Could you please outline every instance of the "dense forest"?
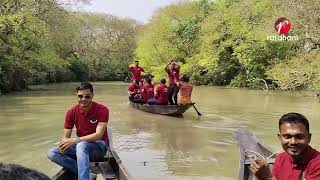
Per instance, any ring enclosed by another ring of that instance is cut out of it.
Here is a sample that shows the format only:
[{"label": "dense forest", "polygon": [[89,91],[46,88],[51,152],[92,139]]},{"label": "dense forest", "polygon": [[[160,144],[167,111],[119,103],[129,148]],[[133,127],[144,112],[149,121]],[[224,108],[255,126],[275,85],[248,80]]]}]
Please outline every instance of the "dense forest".
[{"label": "dense forest", "polygon": [[5,0],[0,2],[0,47],[0,92],[4,93],[17,90],[27,89],[29,85],[36,84],[71,81],[76,81],[119,80],[124,79],[127,74],[128,65],[133,58],[134,52],[136,48],[136,35],[141,25],[132,19],[121,19],[109,15],[101,14],[92,14],[66,11],[62,4],[54,0]]},{"label": "dense forest", "polygon": [[[167,7],[156,12],[150,23],[143,27],[138,38],[138,46],[136,50],[137,58],[141,60],[144,66],[151,67],[151,71],[155,73],[157,78],[164,76],[163,69],[165,62],[170,58],[177,58],[181,63],[183,72],[191,74],[194,83],[201,85],[227,85],[239,87],[266,88],[275,88],[285,90],[293,90],[302,89],[317,90],[320,85],[320,56],[319,52],[320,38],[320,3],[316,0],[293,1],[289,0],[269,0],[265,1],[255,0],[225,0],[211,1],[201,0],[203,1],[181,2]],[[282,16],[290,18],[292,26],[291,31],[285,36],[299,36],[297,41],[270,41],[267,37],[277,35],[274,26],[275,21]]]},{"label": "dense forest", "polygon": [[[178,1],[174,4],[157,10],[148,23],[143,24],[131,19],[123,19],[105,14],[82,13],[69,10],[57,0],[2,0],[0,4],[0,92],[5,93],[17,90],[27,89],[29,85],[47,83],[71,81],[123,80],[128,74],[128,67],[134,60],[138,60],[148,73],[155,75],[155,81],[165,76],[164,68],[168,60],[173,58],[177,60],[181,66],[181,72],[190,74],[192,82],[197,85],[217,85],[268,89],[295,90],[320,90],[320,5],[317,0],[268,0],[264,1],[256,0],[222,0]],[[280,17],[287,17],[291,24],[291,30],[285,36],[299,37],[294,40],[269,40],[269,36],[279,36],[274,27],[274,23]]]}]

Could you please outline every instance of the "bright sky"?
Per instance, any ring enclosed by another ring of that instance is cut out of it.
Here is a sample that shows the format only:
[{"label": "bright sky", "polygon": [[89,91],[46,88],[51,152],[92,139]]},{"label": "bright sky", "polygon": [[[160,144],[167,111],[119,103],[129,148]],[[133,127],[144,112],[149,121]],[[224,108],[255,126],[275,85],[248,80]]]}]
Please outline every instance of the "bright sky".
[{"label": "bright sky", "polygon": [[144,23],[148,22],[148,21],[152,16],[155,10],[162,7],[175,3],[178,0],[91,0],[91,1],[90,5],[87,5],[80,9],[91,12],[96,12],[109,14],[120,17],[129,17],[137,20]]}]

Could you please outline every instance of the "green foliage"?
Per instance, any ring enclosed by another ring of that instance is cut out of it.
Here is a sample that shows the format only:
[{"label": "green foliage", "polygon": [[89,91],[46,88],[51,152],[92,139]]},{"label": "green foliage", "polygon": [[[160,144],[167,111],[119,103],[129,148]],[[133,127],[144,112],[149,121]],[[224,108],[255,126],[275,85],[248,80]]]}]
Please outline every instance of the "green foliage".
[{"label": "green foliage", "polygon": [[89,66],[86,62],[82,60],[75,59],[71,61],[70,69],[72,73],[72,80],[81,81],[88,81],[89,79],[89,73],[90,71]]},{"label": "green foliage", "polygon": [[285,90],[296,90],[308,88],[310,90],[317,90],[320,88],[319,83],[320,85],[320,56],[319,52],[313,52],[308,54],[302,54],[295,57],[286,62],[280,63],[274,66],[272,69],[268,70],[267,75],[276,82],[280,89]]},{"label": "green foliage", "polygon": [[173,44],[180,51],[184,52],[185,55],[188,56],[192,55],[197,46],[198,33],[200,29],[201,18],[198,16],[196,16],[189,19],[183,20],[179,22],[172,27],[172,34],[170,38],[169,36],[169,42]]},{"label": "green foliage", "polygon": [[[259,88],[266,88],[267,84],[282,86],[276,76],[271,76],[270,71],[274,67],[279,70],[286,67],[280,65],[288,62],[302,52],[312,49],[318,49],[317,40],[313,35],[298,41],[271,41],[266,38],[276,34],[273,27],[276,19],[284,14],[291,14],[295,12],[291,9],[282,7],[287,3],[282,3],[281,9],[277,0],[260,1],[256,0],[233,1],[229,0],[209,1],[194,1],[172,5],[158,11],[149,24],[145,26],[139,38],[138,45],[136,52],[137,56],[150,71],[155,74],[157,79],[163,76],[163,67],[167,60],[174,57],[181,59],[181,73],[188,73],[192,75],[192,80],[194,84],[224,85]],[[303,7],[314,11],[309,13],[300,8],[293,6],[292,2],[288,2],[292,8],[307,15],[298,20],[294,15],[291,23],[302,23],[311,18],[312,15],[318,14],[318,6],[312,7],[311,3],[302,2]],[[290,35],[306,34],[308,31],[305,27],[299,25],[297,29],[292,28]],[[305,87],[314,89],[318,76],[307,76],[311,79],[306,83]],[[319,29],[313,27],[309,30],[317,34]],[[157,44],[157,49],[153,48],[153,44]],[[306,45],[311,46],[306,48]]]},{"label": "green foliage", "polygon": [[41,49],[40,52],[34,53],[30,53],[28,57],[30,60],[28,69],[29,73],[29,77],[28,75],[29,80],[29,84],[48,83],[57,82],[62,81],[61,79],[57,79],[57,74],[66,74],[66,70],[67,70],[69,66],[69,62],[62,59],[59,56],[54,50],[50,49]]},{"label": "green foliage", "polygon": [[13,90],[19,90],[26,89],[29,84],[35,84],[67,81],[102,80],[120,80],[126,76],[128,64],[133,58],[134,50],[136,46],[135,35],[140,26],[137,22],[129,19],[121,19],[111,16],[99,14],[74,13],[65,11],[55,0],[5,0],[0,2],[0,92],[9,92]]}]

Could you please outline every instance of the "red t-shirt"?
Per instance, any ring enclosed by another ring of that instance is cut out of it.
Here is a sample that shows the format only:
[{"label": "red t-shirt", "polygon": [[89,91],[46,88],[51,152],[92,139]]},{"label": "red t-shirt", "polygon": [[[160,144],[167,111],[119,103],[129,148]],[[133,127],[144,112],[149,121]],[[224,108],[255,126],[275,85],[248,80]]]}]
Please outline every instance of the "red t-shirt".
[{"label": "red t-shirt", "polygon": [[169,78],[169,84],[174,84],[179,81],[179,74],[180,70],[177,68],[171,69],[169,68],[166,70]]},{"label": "red t-shirt", "polygon": [[154,86],[151,84],[146,83],[146,84],[143,85],[141,89],[142,99],[144,103],[147,103],[148,99],[153,98],[154,96]]},{"label": "red t-shirt", "polygon": [[275,163],[272,170],[272,175],[278,179],[276,180],[301,180],[302,175],[302,171],[303,173],[304,179],[309,180],[320,180],[320,153],[314,149],[309,146],[307,151],[304,157],[296,164],[293,163],[293,160],[291,156],[286,152],[280,153],[276,158]]},{"label": "red t-shirt", "polygon": [[132,92],[133,94],[130,95],[134,96],[136,96],[134,95],[139,94],[140,88],[140,86],[138,85],[129,84],[128,89],[128,91]]},{"label": "red t-shirt", "polygon": [[142,77],[141,79],[141,72],[144,72],[144,69],[142,67],[138,66],[133,66],[135,67],[130,67],[130,70],[133,76],[133,78],[134,80],[141,81]]},{"label": "red t-shirt", "polygon": [[158,86],[156,90],[157,95],[156,99],[158,100],[160,104],[167,104],[168,102],[168,87],[164,84],[162,84]]},{"label": "red t-shirt", "polygon": [[[75,124],[76,128],[76,133],[78,137],[80,137],[88,135],[96,132],[96,128],[99,122],[108,122],[109,116],[109,111],[107,107],[101,104],[94,102],[92,102],[92,106],[89,112],[84,111],[81,109],[79,104],[74,106],[70,109],[67,111],[64,124],[64,128],[67,129],[72,129]],[[101,139],[108,143],[109,139],[108,141],[107,128]]]}]

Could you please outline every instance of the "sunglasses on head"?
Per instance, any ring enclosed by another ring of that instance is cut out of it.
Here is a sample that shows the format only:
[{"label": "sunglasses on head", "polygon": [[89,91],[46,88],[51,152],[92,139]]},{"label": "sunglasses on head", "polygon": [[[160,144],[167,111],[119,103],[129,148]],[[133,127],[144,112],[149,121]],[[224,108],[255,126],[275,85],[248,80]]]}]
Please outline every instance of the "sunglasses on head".
[{"label": "sunglasses on head", "polygon": [[89,95],[84,95],[86,96],[81,95],[77,95],[77,96],[79,99],[83,99],[83,97],[86,99],[90,99],[92,97]]}]

